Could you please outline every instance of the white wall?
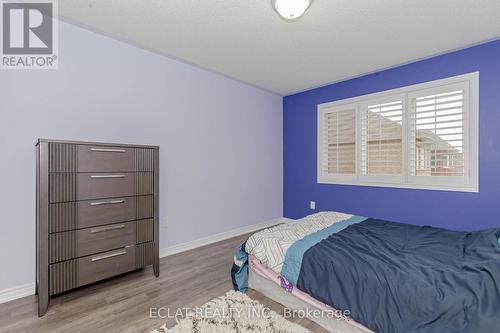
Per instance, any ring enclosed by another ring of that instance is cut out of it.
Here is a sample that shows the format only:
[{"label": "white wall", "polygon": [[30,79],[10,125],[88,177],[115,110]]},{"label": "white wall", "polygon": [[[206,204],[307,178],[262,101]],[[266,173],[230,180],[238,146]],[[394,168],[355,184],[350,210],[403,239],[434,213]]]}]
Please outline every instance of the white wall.
[{"label": "white wall", "polygon": [[166,247],[268,220],[282,216],[282,100],[279,96],[90,32],[62,22],[60,26],[59,69],[54,71],[0,71],[0,139],[1,145],[0,176],[0,268],[0,291],[11,287],[34,282],[35,268],[35,144],[37,137],[49,138],[161,145],[160,217],[168,216],[168,225],[160,230],[160,248]]}]

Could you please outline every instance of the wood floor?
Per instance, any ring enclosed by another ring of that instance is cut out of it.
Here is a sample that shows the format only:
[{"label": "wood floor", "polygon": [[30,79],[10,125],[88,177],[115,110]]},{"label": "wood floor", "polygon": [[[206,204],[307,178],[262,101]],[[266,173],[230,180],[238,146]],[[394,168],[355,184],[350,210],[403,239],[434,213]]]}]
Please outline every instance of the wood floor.
[{"label": "wood floor", "polygon": [[[86,332],[114,332],[127,333],[148,332],[153,328],[158,327],[167,322],[168,327],[174,326],[175,320],[155,319],[150,318],[150,307],[169,308],[172,314],[178,308],[198,306],[215,297],[223,295],[232,288],[230,272],[235,248],[249,236],[245,235],[161,259],[160,266],[160,278],[155,278],[150,268],[132,273],[104,282],[81,288],[73,292],[52,298],[47,314],[41,318],[37,317],[36,296],[30,296],[0,305],[0,332],[19,332],[40,333],[69,332],[73,333]],[[283,307],[253,290],[249,290],[248,295],[279,313],[283,311]],[[293,321],[314,332],[321,333],[328,332],[307,319],[298,319]]]}]

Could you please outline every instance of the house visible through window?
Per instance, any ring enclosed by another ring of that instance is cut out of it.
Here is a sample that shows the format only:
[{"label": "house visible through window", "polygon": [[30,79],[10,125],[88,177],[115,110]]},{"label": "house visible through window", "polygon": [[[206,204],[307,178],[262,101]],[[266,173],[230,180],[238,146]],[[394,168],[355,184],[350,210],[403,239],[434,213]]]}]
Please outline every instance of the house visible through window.
[{"label": "house visible through window", "polygon": [[446,190],[477,191],[478,73],[470,74],[340,101],[318,105],[318,182],[323,183],[420,188]]}]

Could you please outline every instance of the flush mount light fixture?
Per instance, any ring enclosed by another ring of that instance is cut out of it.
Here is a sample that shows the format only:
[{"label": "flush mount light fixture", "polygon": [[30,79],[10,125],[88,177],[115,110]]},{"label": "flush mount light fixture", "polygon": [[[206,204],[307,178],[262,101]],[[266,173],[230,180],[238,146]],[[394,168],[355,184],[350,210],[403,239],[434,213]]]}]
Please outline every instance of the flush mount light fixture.
[{"label": "flush mount light fixture", "polygon": [[271,0],[272,6],[283,19],[287,21],[294,21],[301,17],[310,6],[313,0]]}]

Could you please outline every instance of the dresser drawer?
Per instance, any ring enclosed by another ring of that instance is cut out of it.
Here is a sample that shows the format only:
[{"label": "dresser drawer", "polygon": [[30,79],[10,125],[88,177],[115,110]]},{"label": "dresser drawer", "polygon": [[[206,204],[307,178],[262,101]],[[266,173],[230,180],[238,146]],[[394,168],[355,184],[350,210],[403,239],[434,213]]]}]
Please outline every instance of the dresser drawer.
[{"label": "dresser drawer", "polygon": [[151,226],[142,222],[147,220],[141,221],[135,221],[124,223],[114,224],[84,229],[55,233],[49,235],[49,262],[54,263],[94,254],[119,248],[135,244],[138,233],[141,241],[147,241],[151,240],[151,232],[148,232]]},{"label": "dresser drawer", "polygon": [[78,183],[77,196],[78,200],[84,200],[108,198],[127,196],[135,195],[135,173],[85,173],[81,174],[78,174]]},{"label": "dresser drawer", "polygon": [[123,197],[103,199],[98,199],[74,202],[55,203],[49,205],[49,232],[54,233],[85,228],[114,223],[152,218],[154,215],[154,195],[147,195],[145,196]]},{"label": "dresser drawer", "polygon": [[81,286],[134,270],[136,266],[135,263],[135,246],[128,246],[115,250],[81,258],[78,259],[78,285]]},{"label": "dresser drawer", "polygon": [[78,172],[115,172],[119,171],[123,172],[130,171],[135,171],[135,148],[104,146],[97,146],[79,145],[78,148],[77,158],[78,162]]},{"label": "dresser drawer", "polygon": [[78,228],[83,228],[106,224],[129,221],[136,219],[136,197],[122,197],[120,198],[115,198],[100,200],[91,200],[78,202]]},{"label": "dresser drawer", "polygon": [[77,230],[77,242],[78,256],[80,257],[131,245],[134,245],[136,241],[136,222],[130,222],[126,223],[122,223]]}]

